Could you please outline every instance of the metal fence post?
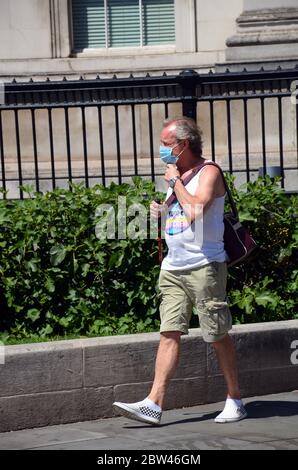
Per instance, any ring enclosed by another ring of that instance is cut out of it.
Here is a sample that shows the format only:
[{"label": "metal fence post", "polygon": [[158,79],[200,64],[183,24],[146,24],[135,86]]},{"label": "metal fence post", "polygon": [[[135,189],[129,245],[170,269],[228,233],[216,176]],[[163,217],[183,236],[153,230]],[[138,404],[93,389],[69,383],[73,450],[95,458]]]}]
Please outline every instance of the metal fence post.
[{"label": "metal fence post", "polygon": [[197,117],[197,97],[196,90],[199,78],[199,74],[195,70],[191,69],[186,69],[181,72],[178,77],[178,80],[182,87],[182,103],[183,115],[191,118],[196,121]]}]

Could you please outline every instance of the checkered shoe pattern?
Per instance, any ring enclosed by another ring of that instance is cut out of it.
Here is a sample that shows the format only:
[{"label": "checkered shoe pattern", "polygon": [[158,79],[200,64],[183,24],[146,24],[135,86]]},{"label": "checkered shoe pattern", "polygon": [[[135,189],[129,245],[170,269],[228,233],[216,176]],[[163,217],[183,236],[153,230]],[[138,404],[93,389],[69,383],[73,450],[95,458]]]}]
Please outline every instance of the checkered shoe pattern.
[{"label": "checkered shoe pattern", "polygon": [[141,406],[140,409],[141,412],[147,416],[152,417],[159,420],[161,419],[162,412],[155,411],[150,408],[146,406]]},{"label": "checkered shoe pattern", "polygon": [[159,424],[162,415],[162,411],[156,411],[141,402],[134,403],[130,403],[114,402],[113,404],[113,408],[116,413],[129,418],[135,420],[143,422],[150,424]]}]

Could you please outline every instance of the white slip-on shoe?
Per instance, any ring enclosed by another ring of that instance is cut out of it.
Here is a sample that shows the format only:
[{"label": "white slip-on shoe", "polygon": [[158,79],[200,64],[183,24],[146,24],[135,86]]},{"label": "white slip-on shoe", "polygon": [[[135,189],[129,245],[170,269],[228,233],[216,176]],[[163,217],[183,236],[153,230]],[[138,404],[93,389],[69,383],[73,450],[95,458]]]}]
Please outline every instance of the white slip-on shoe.
[{"label": "white slip-on shoe", "polygon": [[131,419],[143,422],[150,424],[159,424],[162,416],[162,412],[156,411],[152,409],[148,406],[144,405],[143,402],[130,403],[114,402],[112,406],[115,412],[120,414]]},{"label": "white slip-on shoe", "polygon": [[228,409],[226,408],[213,420],[217,423],[227,423],[236,422],[241,420],[247,417],[247,413],[243,405],[244,404],[241,405],[236,407],[232,409],[230,408]]}]

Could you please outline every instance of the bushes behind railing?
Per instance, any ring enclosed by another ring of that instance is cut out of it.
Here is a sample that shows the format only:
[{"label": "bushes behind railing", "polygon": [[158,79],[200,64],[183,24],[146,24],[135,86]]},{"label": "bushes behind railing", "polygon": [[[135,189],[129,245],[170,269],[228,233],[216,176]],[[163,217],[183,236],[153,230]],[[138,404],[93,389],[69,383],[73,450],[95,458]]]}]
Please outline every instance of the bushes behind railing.
[{"label": "bushes behind railing", "polygon": [[[58,189],[44,194],[38,193],[30,194],[30,188],[23,188],[31,197],[22,201],[0,200],[0,328],[2,341],[30,339],[34,336],[43,339],[61,335],[108,335],[158,330],[158,298],[156,289],[159,271],[156,239],[149,237],[146,215],[140,211],[140,204],[147,209],[155,194],[153,183],[136,177],[133,184],[111,185],[107,188],[98,185],[90,189],[74,184],[71,190]],[[298,251],[297,196],[287,197],[277,181],[267,177],[248,184],[245,190],[233,191],[241,219],[251,230],[260,248],[252,262],[230,269],[229,284],[229,297],[235,322],[267,321],[298,318],[298,301],[297,297],[298,279],[297,255]],[[109,231],[110,238],[103,237],[104,230]],[[125,237],[126,228],[131,236]]]},{"label": "bushes behind railing", "polygon": [[236,323],[245,323],[291,319],[298,318],[298,200],[298,195],[287,195],[279,185],[280,178],[272,179],[267,176],[245,185],[242,189],[237,191],[233,187],[233,193],[239,212],[241,222],[250,229],[259,247],[252,261],[230,270],[229,285],[229,299]]}]

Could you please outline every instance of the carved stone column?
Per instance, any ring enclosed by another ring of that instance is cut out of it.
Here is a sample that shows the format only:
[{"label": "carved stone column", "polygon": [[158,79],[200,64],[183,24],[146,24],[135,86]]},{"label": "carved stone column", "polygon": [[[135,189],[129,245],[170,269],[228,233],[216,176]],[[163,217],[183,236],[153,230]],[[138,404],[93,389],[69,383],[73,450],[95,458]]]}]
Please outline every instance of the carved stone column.
[{"label": "carved stone column", "polygon": [[49,4],[50,6],[51,30],[51,40],[52,58],[68,57],[71,53],[70,26],[70,2],[67,0],[50,0]]},{"label": "carved stone column", "polygon": [[244,10],[237,19],[237,33],[227,39],[226,61],[232,63],[258,62],[267,61],[276,63],[298,61],[298,0],[243,0]]}]

